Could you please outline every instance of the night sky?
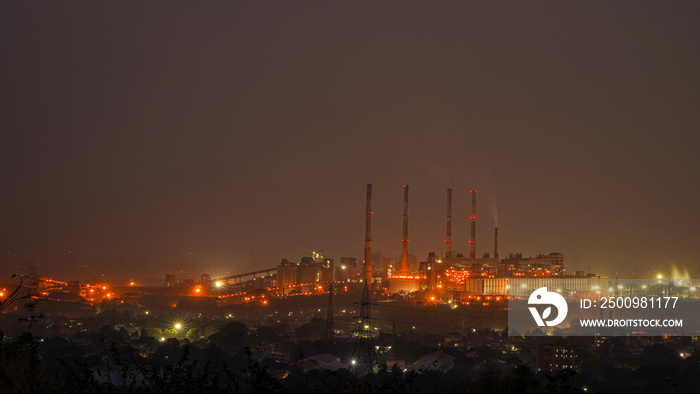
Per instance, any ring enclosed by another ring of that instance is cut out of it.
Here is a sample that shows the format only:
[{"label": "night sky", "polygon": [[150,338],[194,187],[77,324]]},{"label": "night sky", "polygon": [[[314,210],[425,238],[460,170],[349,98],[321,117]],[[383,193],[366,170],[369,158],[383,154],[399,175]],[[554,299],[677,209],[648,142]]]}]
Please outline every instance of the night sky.
[{"label": "night sky", "polygon": [[492,250],[493,225],[500,225],[500,254],[564,252],[568,270],[583,269],[621,277],[642,276],[676,265],[700,276],[700,2],[355,2],[84,2],[16,2],[0,4],[0,269],[7,274],[18,264],[68,280],[84,274],[73,267],[88,264],[90,271],[123,274],[125,269],[156,277],[182,269],[218,274],[272,267],[283,258],[294,260],[322,248],[328,257],[363,256],[365,183],[374,183],[374,251],[396,258],[401,250],[402,184],[410,185],[410,252],[424,260],[429,251],[444,252],[445,188],[453,187],[453,248],[467,252],[469,189],[478,189],[477,254]]}]

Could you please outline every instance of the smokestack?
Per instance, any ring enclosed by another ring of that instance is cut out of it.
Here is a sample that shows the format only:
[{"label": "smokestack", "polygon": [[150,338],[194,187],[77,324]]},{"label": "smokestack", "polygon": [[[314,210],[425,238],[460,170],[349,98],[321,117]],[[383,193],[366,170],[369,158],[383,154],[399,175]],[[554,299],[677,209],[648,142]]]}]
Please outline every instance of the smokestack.
[{"label": "smokestack", "polygon": [[371,240],[371,223],[372,207],[371,209],[372,201],[372,184],[367,184],[366,201],[366,224],[365,247],[364,279],[367,286],[371,285],[372,281]]},{"label": "smokestack", "polygon": [[447,203],[446,226],[446,237],[445,241],[446,253],[446,258],[451,258],[451,223],[452,217],[451,213],[452,203],[452,189],[448,187],[447,192]]},{"label": "smokestack", "polygon": [[400,275],[409,275],[407,247],[408,243],[408,185],[404,185],[404,202],[403,225],[403,229],[402,250]]},{"label": "smokestack", "polygon": [[494,229],[495,233],[494,238],[494,258],[498,259],[498,231],[499,227],[495,225]]},{"label": "smokestack", "polygon": [[470,218],[471,222],[471,235],[469,243],[470,245],[470,258],[475,260],[476,252],[476,248],[475,250],[476,242],[476,196],[477,190],[471,190],[472,202],[472,213]]}]

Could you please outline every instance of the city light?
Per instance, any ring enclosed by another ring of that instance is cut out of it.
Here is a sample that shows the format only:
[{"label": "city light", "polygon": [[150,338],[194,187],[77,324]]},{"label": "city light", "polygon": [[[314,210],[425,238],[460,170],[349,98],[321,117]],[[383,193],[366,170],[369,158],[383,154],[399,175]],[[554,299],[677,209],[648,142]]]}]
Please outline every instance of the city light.
[{"label": "city light", "polygon": [[695,155],[700,117],[692,109],[700,99],[698,76],[700,24],[693,24],[692,7],[632,2],[547,9],[526,3],[513,10],[491,5],[474,10],[465,1],[440,7],[425,3],[377,8],[364,4],[240,8],[226,4],[158,9],[144,17],[97,3],[63,24],[74,10],[48,6],[11,6],[0,40],[2,111],[4,203],[0,308],[0,393],[62,385],[94,391],[185,391],[355,391],[512,391],[631,392],[700,392],[700,286],[696,219],[699,166]]}]

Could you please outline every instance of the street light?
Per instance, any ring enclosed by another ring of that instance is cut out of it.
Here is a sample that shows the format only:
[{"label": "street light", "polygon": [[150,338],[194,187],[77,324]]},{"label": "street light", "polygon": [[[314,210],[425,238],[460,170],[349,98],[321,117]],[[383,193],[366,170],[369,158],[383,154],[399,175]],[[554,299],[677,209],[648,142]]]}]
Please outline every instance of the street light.
[{"label": "street light", "polygon": [[178,330],[182,328],[182,325],[180,323],[176,323],[174,327],[175,327],[176,330]]}]

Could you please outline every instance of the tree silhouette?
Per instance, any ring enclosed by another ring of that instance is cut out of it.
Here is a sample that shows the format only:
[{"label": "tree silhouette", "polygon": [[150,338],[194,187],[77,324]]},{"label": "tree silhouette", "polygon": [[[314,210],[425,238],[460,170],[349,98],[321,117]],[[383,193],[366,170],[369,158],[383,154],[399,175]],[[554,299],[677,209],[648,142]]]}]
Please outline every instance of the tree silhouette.
[{"label": "tree silhouette", "polygon": [[21,297],[19,292],[21,288],[23,283],[23,279],[15,274],[10,277],[13,278],[19,278],[20,282],[15,288],[6,295],[0,297],[0,311],[4,310],[12,304],[16,300],[20,299],[29,298],[29,293]]}]

